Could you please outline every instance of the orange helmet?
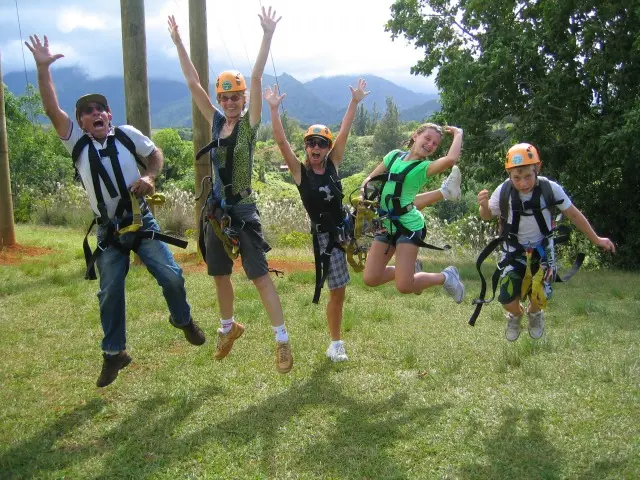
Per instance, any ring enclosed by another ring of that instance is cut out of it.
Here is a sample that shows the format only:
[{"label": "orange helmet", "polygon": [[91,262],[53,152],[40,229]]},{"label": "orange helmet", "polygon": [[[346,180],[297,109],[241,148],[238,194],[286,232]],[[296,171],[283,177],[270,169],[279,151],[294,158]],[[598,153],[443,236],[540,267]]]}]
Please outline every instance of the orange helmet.
[{"label": "orange helmet", "polygon": [[508,170],[512,168],[528,165],[540,165],[540,159],[536,148],[530,144],[526,143],[521,143],[513,146],[507,152],[505,168]]},{"label": "orange helmet", "polygon": [[219,94],[229,92],[237,92],[246,90],[246,83],[243,75],[239,71],[233,70],[228,70],[220,73],[216,81],[216,94]]},{"label": "orange helmet", "polygon": [[311,137],[320,137],[325,139],[329,142],[329,146],[331,146],[333,142],[333,136],[330,130],[327,126],[319,124],[315,124],[310,126],[304,136],[304,141]]}]

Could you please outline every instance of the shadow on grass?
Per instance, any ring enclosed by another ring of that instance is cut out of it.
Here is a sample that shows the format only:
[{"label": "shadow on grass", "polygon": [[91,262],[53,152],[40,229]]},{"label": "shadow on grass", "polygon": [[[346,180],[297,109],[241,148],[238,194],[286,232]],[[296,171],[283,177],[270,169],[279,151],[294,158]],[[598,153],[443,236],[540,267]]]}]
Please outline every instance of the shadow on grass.
[{"label": "shadow on grass", "polygon": [[[106,468],[94,478],[143,478],[180,467],[186,463],[196,462],[210,443],[215,441],[220,449],[230,452],[230,457],[242,463],[232,465],[234,460],[210,458],[209,462],[237,469],[238,476],[249,459],[244,452],[234,457],[232,452],[244,449],[251,445],[259,445],[259,449],[250,455],[258,462],[259,475],[274,478],[282,473],[282,465],[277,463],[287,425],[294,419],[315,414],[314,405],[335,417],[335,429],[316,436],[312,432],[300,440],[304,453],[296,458],[295,474],[314,477],[367,478],[407,478],[404,470],[386,450],[404,436],[418,434],[451,405],[438,405],[406,410],[406,396],[398,393],[383,401],[368,402],[356,400],[341,393],[340,386],[327,377],[332,370],[330,363],[324,363],[312,373],[310,378],[282,392],[216,423],[215,418],[197,430],[190,428],[186,434],[178,434],[181,423],[199,403],[171,405],[170,412],[160,416],[153,409],[167,409],[167,399],[161,396],[142,403],[137,411],[110,432],[104,441],[110,445],[107,457],[100,462]],[[203,476],[223,474],[205,463]],[[151,420],[147,428],[137,429],[141,415]],[[196,396],[202,399],[209,397],[212,392],[203,392]],[[316,437],[320,439],[314,443],[303,444]],[[411,434],[406,433],[405,425],[410,425]],[[295,444],[291,439],[287,439],[288,445]],[[145,444],[145,449],[141,451],[140,444]]]},{"label": "shadow on grass", "polygon": [[461,478],[472,479],[504,479],[508,478],[527,479],[557,479],[562,478],[559,466],[560,462],[560,454],[546,438],[542,427],[544,412],[539,409],[531,409],[524,411],[514,408],[505,408],[502,413],[502,422],[495,434],[484,439],[486,463],[480,464],[475,463],[462,467]]},{"label": "shadow on grass", "polygon": [[6,479],[21,478],[37,478],[46,475],[46,471],[59,471],[90,458],[95,455],[94,449],[85,448],[73,452],[57,447],[55,444],[66,437],[73,437],[75,431],[93,419],[103,408],[107,402],[101,399],[95,399],[63,415],[30,439],[19,444],[8,448],[0,457],[0,478]]}]

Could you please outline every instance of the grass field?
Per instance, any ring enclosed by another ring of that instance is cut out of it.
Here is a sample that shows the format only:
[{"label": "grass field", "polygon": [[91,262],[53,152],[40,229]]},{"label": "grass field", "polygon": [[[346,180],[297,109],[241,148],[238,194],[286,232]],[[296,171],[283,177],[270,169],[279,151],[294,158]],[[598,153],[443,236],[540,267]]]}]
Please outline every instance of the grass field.
[{"label": "grass field", "polygon": [[0,254],[0,358],[0,478],[87,479],[112,478],[369,479],[640,479],[640,275],[616,271],[579,272],[568,284],[557,286],[547,314],[547,335],[535,342],[524,331],[517,343],[504,340],[504,318],[498,303],[485,307],[475,329],[466,323],[480,286],[472,259],[422,252],[426,270],[436,271],[451,263],[457,264],[467,288],[467,301],[458,306],[437,287],[419,296],[398,294],[391,285],[373,289],[363,286],[360,274],[353,274],[345,308],[344,337],[350,361],[333,365],[323,356],[329,341],[325,318],[326,291],[319,306],[311,304],[314,278],[311,251],[274,250],[269,257],[286,268],[285,277],[274,279],[281,296],[295,357],[294,369],[286,376],[275,371],[273,335],[255,289],[241,272],[234,274],[237,319],[245,324],[246,332],[223,363],[212,360],[218,318],[213,282],[190,256],[183,261],[193,316],[209,336],[204,347],[192,347],[168,322],[168,312],[159,288],[143,267],[132,267],[127,281],[128,349],[135,360],[109,388],[97,389],[94,384],[101,366],[97,283],[83,280],[82,233],[74,230],[18,226],[20,245],[50,249],[37,256]]}]

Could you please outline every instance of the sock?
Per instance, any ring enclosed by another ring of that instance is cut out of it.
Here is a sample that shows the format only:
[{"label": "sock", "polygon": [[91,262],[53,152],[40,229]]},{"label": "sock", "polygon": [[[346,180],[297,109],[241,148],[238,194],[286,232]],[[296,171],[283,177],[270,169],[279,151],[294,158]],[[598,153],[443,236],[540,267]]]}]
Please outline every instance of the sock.
[{"label": "sock", "polygon": [[232,315],[231,319],[226,320],[222,319],[220,319],[221,326],[218,330],[220,333],[225,334],[229,333],[231,331],[234,320],[234,318]]},{"label": "sock", "polygon": [[284,323],[280,326],[272,327],[273,330],[275,334],[275,337],[276,341],[281,343],[288,342],[289,339],[285,324]]},{"label": "sock", "polygon": [[106,355],[111,356],[116,356],[120,353],[119,349],[118,351],[110,350],[105,350],[103,351]]},{"label": "sock", "polygon": [[342,344],[343,342],[342,340],[338,340],[336,341],[332,341],[331,343],[331,347],[336,347]]}]

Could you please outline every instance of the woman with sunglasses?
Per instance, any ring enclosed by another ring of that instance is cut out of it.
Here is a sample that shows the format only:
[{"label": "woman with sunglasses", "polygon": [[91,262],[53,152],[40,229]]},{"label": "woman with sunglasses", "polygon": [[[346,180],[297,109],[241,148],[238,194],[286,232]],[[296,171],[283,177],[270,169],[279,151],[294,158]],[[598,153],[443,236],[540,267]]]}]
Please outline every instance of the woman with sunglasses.
[{"label": "woman with sunglasses", "polygon": [[[284,322],[281,302],[268,272],[266,253],[270,248],[263,237],[255,196],[251,190],[252,154],[255,148],[256,136],[261,118],[261,104],[262,76],[275,29],[280,18],[276,19],[276,13],[269,7],[267,12],[263,6],[260,20],[263,31],[262,43],[251,76],[251,91],[256,93],[248,98],[245,79],[239,71],[224,71],[217,77],[216,88],[217,100],[222,112],[213,105],[209,96],[201,85],[199,76],[189,57],[180,37],[174,16],[168,18],[170,36],[176,46],[181,67],[194,101],[205,118],[211,122],[213,138],[211,156],[213,182],[212,191],[207,203],[223,209],[230,221],[230,227],[236,231],[239,241],[239,252],[246,275],[255,284],[271,322],[276,338],[276,366],[279,372],[287,373],[292,369],[293,359],[288,335]],[[234,292],[231,280],[233,261],[226,253],[222,239],[217,236],[213,228],[207,228],[205,232],[206,238],[206,259],[209,275],[214,276],[221,321],[214,358],[221,360],[229,354],[234,342],[244,333],[244,326],[234,320]]]},{"label": "woman with sunglasses", "polygon": [[[458,303],[463,302],[464,288],[460,280],[458,270],[453,266],[446,267],[441,273],[422,272],[420,263],[416,258],[426,232],[425,220],[420,210],[428,204],[439,200],[456,198],[460,193],[460,173],[455,165],[461,152],[463,131],[456,127],[447,127],[443,130],[440,126],[430,123],[426,123],[417,128],[407,143],[408,151],[394,150],[386,155],[383,160],[362,183],[361,194],[365,196],[365,190],[371,179],[383,174],[388,175],[380,196],[380,208],[389,213],[389,219],[384,220],[385,233],[376,236],[368,254],[363,275],[364,284],[375,287],[394,280],[398,292],[420,294],[424,289],[437,285],[443,285],[444,289]],[[418,191],[427,183],[427,178],[442,172],[451,167],[453,173],[444,181],[441,190],[418,195]],[[446,156],[433,161],[428,158],[436,152],[444,132],[452,134],[453,140]],[[395,266],[387,265],[395,253]]]},{"label": "woman with sunglasses", "polygon": [[[346,286],[350,279],[345,252],[334,244],[338,239],[343,220],[342,205],[342,190],[338,170],[343,158],[347,140],[356,112],[358,103],[368,94],[365,80],[360,79],[356,88],[349,86],[352,97],[342,122],[339,132],[334,141],[331,131],[324,125],[311,125],[304,136],[306,158],[303,164],[296,156],[286,138],[278,108],[286,94],[279,95],[277,86],[266,88],[264,96],[270,107],[274,137],[298,189],[304,206],[310,217],[314,239],[314,251],[329,256],[326,275],[329,289],[329,297],[326,313],[331,342],[326,352],[327,357],[336,362],[348,360],[341,337],[341,327]],[[321,283],[317,283],[316,295],[314,301],[318,300]],[[316,255],[316,270],[321,257]]]}]

